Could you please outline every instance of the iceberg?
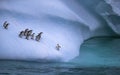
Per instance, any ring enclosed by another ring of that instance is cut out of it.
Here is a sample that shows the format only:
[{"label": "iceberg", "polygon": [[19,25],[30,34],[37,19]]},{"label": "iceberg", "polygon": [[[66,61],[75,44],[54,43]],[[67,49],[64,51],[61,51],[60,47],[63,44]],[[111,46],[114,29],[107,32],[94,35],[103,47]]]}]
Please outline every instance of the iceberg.
[{"label": "iceberg", "polygon": [[[115,26],[115,24],[119,25],[120,23],[115,21],[111,21],[110,17],[114,17],[115,19],[120,18],[119,16],[119,12],[117,6],[113,6],[108,3],[104,1],[100,1],[96,0],[94,1],[98,3],[95,8],[89,8],[92,10],[88,10],[87,5],[89,5],[90,4],[85,5],[85,1],[83,5],[81,2],[82,0],[78,1],[72,0],[50,0],[52,1],[46,0],[34,0],[36,1],[30,0],[16,0],[18,1],[12,0],[1,0],[0,3],[0,26],[1,24],[0,31],[1,36],[0,39],[0,43],[1,41],[0,48],[0,59],[7,59],[28,60],[42,60],[59,61],[63,61],[65,62],[70,60],[74,58],[80,54],[80,45],[86,40],[92,37],[107,36],[116,36],[120,34],[119,29],[116,29],[120,26]],[[32,30],[36,35],[40,32],[43,32],[42,38],[41,38],[40,42],[38,42],[34,40],[27,40],[23,37],[24,38],[19,38],[18,36],[21,30],[26,30],[24,29],[28,28]],[[110,10],[116,12],[117,17],[113,16],[111,16],[111,12],[102,11],[106,9],[101,9],[101,4],[105,5],[109,4],[109,5],[114,8]],[[10,25],[6,31],[2,26],[5,21],[9,21]],[[61,47],[59,51],[57,51],[55,47],[56,47],[57,43],[59,43]]]}]

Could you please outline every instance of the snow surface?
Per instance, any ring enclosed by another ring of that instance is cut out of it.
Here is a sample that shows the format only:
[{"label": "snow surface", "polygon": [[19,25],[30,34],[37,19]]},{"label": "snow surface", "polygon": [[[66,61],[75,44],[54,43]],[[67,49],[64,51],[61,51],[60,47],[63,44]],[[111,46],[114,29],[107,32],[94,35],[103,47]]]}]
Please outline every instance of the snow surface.
[{"label": "snow surface", "polygon": [[[65,2],[67,1],[57,0],[50,0],[52,1],[46,0],[1,0],[0,3],[0,26],[1,24],[0,31],[0,36],[1,34],[0,40],[1,44],[0,45],[0,58],[3,59],[10,59],[33,60],[39,60],[43,59],[44,60],[63,61],[67,61],[74,58],[79,55],[80,51],[79,53],[80,46],[83,42],[85,40],[89,38],[94,36],[98,36],[111,35],[111,34],[108,29],[107,31],[106,28],[107,26],[102,23],[98,18],[89,12],[82,6],[78,4],[72,0],[67,3]],[[39,43],[33,40],[27,40],[23,38],[19,38],[18,35],[21,30],[25,30],[27,28],[31,29],[37,34],[42,31],[43,33],[42,38]],[[4,21],[8,21],[10,24],[8,30],[3,29],[2,24],[3,26]],[[55,47],[58,42],[61,46],[60,52],[56,50]]]},{"label": "snow surface", "polygon": [[[52,60],[67,61],[73,58],[74,57],[79,55],[80,41],[82,42],[82,38],[80,32],[80,31],[77,25],[70,25],[70,23],[75,22],[73,21],[77,19],[75,18],[74,17],[74,13],[71,11],[64,5],[59,1],[55,0],[53,0],[49,3],[44,3],[47,1],[41,0],[42,1],[36,0],[37,1],[29,0],[30,3],[26,3],[29,1],[24,1],[20,0],[22,1],[6,1],[1,4],[3,4],[3,8],[1,8],[0,16],[1,15],[0,20],[1,28],[0,35],[1,33],[0,42],[1,42],[0,47],[1,48],[0,57],[2,59],[25,59],[30,60],[28,59],[33,59],[40,60],[38,59]],[[44,33],[40,42],[37,42],[33,40],[27,40],[23,38],[22,39],[18,37],[18,35],[21,30],[25,30],[27,28],[31,29],[37,34],[42,31]],[[4,21],[6,21],[7,20],[10,24],[9,29],[7,30],[3,29],[2,25]],[[55,48],[55,47],[58,42],[61,46],[60,52],[59,50],[58,52]],[[40,6],[39,4],[40,2]]]}]

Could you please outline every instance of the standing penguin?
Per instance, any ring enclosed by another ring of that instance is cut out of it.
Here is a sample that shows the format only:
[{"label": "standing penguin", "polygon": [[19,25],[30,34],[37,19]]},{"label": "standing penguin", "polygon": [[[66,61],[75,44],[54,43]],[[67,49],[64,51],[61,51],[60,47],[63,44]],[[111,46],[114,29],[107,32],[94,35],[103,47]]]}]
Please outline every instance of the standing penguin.
[{"label": "standing penguin", "polygon": [[43,32],[40,32],[36,37],[36,39],[34,40],[39,41],[41,38],[41,34],[42,36]]},{"label": "standing penguin", "polygon": [[5,27],[7,23],[7,22],[6,20],[3,24],[4,29]]},{"label": "standing penguin", "polygon": [[28,27],[26,30],[25,28],[24,35],[25,36],[27,36],[27,34],[29,30]]},{"label": "standing penguin", "polygon": [[29,36],[31,36],[32,32],[32,30],[29,30],[27,34],[26,39],[29,40]]},{"label": "standing penguin", "polygon": [[56,49],[59,51],[61,47],[59,44],[57,44]]},{"label": "standing penguin", "polygon": [[34,40],[34,36],[35,34],[34,32],[31,36],[31,39]]},{"label": "standing penguin", "polygon": [[7,29],[8,29],[9,23],[8,24],[6,20],[3,25],[4,28]]},{"label": "standing penguin", "polygon": [[21,39],[23,35],[24,37],[24,31],[21,31],[19,35],[19,36]]}]

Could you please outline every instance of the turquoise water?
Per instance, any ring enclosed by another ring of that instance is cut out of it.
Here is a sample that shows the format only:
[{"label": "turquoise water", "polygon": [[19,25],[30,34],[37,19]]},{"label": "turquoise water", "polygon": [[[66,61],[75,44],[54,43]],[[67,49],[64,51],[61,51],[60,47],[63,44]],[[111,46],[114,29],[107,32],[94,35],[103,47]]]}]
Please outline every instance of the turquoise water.
[{"label": "turquoise water", "polygon": [[77,57],[69,62],[64,63],[62,62],[58,63],[58,62],[44,62],[26,61],[8,60],[0,60],[0,75],[120,75],[120,48],[119,50],[120,42],[119,44],[120,40],[119,38],[96,38],[88,40],[83,44],[82,44],[81,48],[80,55],[81,56]]},{"label": "turquoise water", "polygon": [[120,68],[120,38],[118,37],[114,38],[116,37],[112,38],[114,37],[108,38],[101,37],[99,38],[94,38],[86,41],[84,42],[86,43],[82,44],[80,54],[81,55],[72,61],[75,61],[75,63],[86,66],[119,66]]}]

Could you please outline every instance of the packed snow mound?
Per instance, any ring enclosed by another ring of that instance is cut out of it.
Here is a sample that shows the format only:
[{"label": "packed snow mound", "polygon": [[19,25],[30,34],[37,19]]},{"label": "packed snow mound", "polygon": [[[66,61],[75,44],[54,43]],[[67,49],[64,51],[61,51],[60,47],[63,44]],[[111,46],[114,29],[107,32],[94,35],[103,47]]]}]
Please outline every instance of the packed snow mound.
[{"label": "packed snow mound", "polygon": [[[83,42],[83,39],[81,35],[81,31],[79,28],[90,31],[89,30],[87,27],[80,23],[76,21],[77,19],[78,18],[74,17],[76,15],[70,10],[64,4],[57,0],[55,0],[51,1],[48,5],[47,1],[41,0],[42,1],[37,0],[35,1],[31,0],[22,1],[24,0],[19,1],[15,1],[10,0],[12,1],[5,1],[1,2],[0,17],[1,15],[0,19],[1,31],[0,30],[1,35],[0,40],[1,44],[0,45],[0,58],[3,59],[19,59],[32,60],[30,59],[42,60],[67,61],[79,55],[80,42]],[[42,38],[41,38],[40,42],[36,42],[35,40],[26,40],[25,37],[21,38],[18,37],[20,31],[24,30],[27,28],[33,30],[33,31],[36,35],[40,32],[43,32]],[[11,24],[10,25],[8,28],[8,30],[3,29],[3,27],[2,26],[5,21],[7,21]],[[59,52],[55,47],[59,43],[61,47]],[[81,26],[78,25],[81,24]],[[16,6],[17,4],[17,8]]]},{"label": "packed snow mound", "polygon": [[[18,1],[13,0],[7,1],[9,0],[1,0],[0,3],[0,26],[1,24],[0,31],[1,36],[0,39],[0,43],[1,41],[0,48],[0,59],[6,59],[35,60],[43,60],[62,61],[68,61],[74,58],[79,55],[80,51],[79,53],[80,46],[84,41],[85,40],[91,37],[98,36],[110,36],[116,34],[111,29],[112,27],[110,28],[104,20],[103,18],[98,17],[85,8],[84,6],[80,4],[75,1],[71,0],[69,2],[65,0],[50,0],[52,1],[46,0],[34,0],[36,1],[30,0],[16,0]],[[38,42],[34,40],[26,40],[25,37],[21,38],[18,37],[20,31],[27,29],[25,28],[32,29],[36,36],[39,32],[43,32],[42,38],[41,38],[40,42]],[[2,26],[5,21],[9,21],[10,25],[7,30],[2,27]],[[61,47],[59,52],[55,47],[59,43]]]},{"label": "packed snow mound", "polygon": [[[72,22],[65,23],[68,21],[60,20],[64,22],[64,23],[60,23],[59,22],[60,19],[58,18],[50,17],[46,19],[46,20],[50,18],[50,20],[44,22],[39,22],[39,20],[34,20],[28,19],[24,21],[21,21],[25,18],[21,19],[20,17],[20,19],[15,17],[11,17],[7,15],[7,20],[10,24],[10,25],[7,30],[2,27],[2,25],[0,29],[1,29],[0,34],[1,34],[0,41],[1,42],[0,47],[1,48],[0,57],[2,59],[28,59],[26,60],[32,59],[36,59],[52,60],[67,61],[76,56],[79,54],[79,49],[80,43],[77,41],[83,41],[80,33],[79,27],[78,25],[72,26],[71,27],[70,23],[72,24]],[[26,40],[25,37],[21,38],[18,36],[20,32],[21,31],[26,29],[27,28],[33,30],[33,31],[36,35],[40,32],[43,32],[42,38],[41,38],[40,42],[33,40],[32,39]],[[56,48],[57,43],[59,43],[61,47],[60,51],[56,50],[55,46]],[[1,25],[3,24],[6,19],[4,19],[2,18],[4,17],[0,18],[4,20],[1,21]],[[52,19],[57,22],[57,23],[52,22],[51,19]],[[7,14],[1,14],[5,16]],[[58,19],[58,23],[57,20],[57,18]],[[80,37],[75,37],[78,36]],[[83,28],[85,28],[84,26]],[[67,55],[68,54],[70,55]]]}]

